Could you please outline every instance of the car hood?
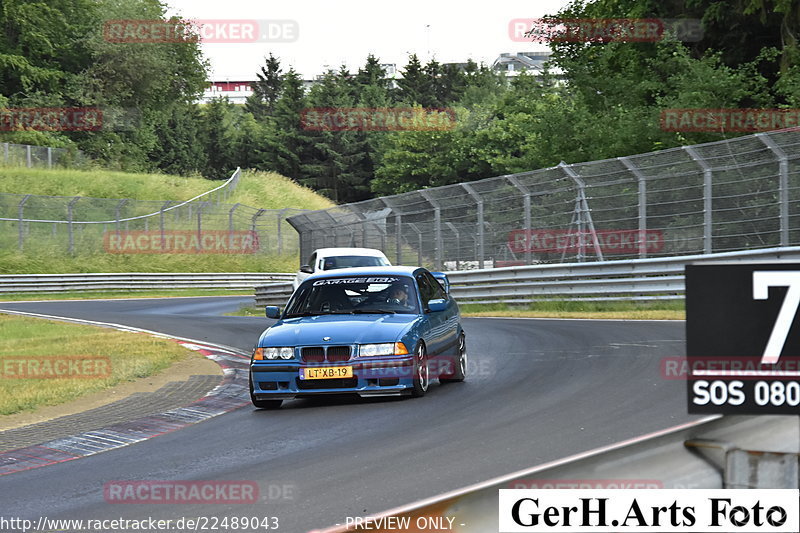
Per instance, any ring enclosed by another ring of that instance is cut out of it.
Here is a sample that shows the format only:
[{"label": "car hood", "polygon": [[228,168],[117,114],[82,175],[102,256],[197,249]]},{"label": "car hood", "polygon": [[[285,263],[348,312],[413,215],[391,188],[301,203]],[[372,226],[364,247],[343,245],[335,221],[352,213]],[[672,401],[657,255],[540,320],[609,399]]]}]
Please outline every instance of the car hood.
[{"label": "car hood", "polygon": [[[421,318],[417,315],[409,314],[368,314],[363,315],[322,315],[281,320],[264,332],[259,345],[280,346],[358,344],[395,342]],[[330,337],[330,341],[324,341],[323,337]]]}]

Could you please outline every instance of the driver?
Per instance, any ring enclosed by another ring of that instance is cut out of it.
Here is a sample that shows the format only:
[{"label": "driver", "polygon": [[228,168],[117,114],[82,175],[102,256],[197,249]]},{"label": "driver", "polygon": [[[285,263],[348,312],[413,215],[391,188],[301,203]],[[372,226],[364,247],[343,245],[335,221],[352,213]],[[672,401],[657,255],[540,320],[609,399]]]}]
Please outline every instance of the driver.
[{"label": "driver", "polygon": [[399,283],[392,286],[389,293],[389,303],[400,305],[407,307],[409,306],[408,299],[408,290],[405,284]]}]

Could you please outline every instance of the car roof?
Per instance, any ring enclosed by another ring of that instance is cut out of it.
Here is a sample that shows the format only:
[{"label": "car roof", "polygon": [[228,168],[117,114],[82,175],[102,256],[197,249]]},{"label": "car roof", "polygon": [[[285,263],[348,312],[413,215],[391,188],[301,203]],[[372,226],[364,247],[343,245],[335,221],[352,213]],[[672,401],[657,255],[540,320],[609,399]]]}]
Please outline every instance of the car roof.
[{"label": "car roof", "polygon": [[382,251],[376,249],[364,248],[321,248],[314,251],[318,257],[344,256],[345,255],[358,255],[376,257],[385,257]]},{"label": "car roof", "polygon": [[413,276],[416,271],[422,269],[422,267],[408,266],[385,266],[381,267],[357,267],[337,269],[311,275],[306,279],[313,279],[332,278],[354,276],[386,275]]}]

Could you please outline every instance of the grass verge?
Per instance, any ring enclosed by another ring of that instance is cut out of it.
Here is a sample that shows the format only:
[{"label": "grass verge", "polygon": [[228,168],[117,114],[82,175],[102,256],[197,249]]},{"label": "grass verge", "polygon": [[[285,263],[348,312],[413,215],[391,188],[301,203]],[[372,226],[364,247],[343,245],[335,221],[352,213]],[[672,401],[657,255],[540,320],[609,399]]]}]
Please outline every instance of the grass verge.
[{"label": "grass verge", "polygon": [[514,306],[506,304],[460,304],[461,314],[468,317],[502,317],[525,318],[557,318],[590,319],[658,320],[685,320],[684,300],[675,301],[633,302],[562,301],[538,302],[523,306]]},{"label": "grass verge", "polygon": [[[120,383],[149,376],[190,355],[186,349],[174,342],[145,335],[122,332],[103,328],[62,323],[34,318],[0,315],[0,416],[33,410],[42,406],[58,405],[87,394],[109,388]],[[66,373],[72,376],[79,372],[84,377],[62,377]],[[57,377],[20,377],[33,375]],[[89,361],[88,368],[83,361]]]},{"label": "grass verge", "polygon": [[54,293],[16,293],[0,295],[0,302],[52,300],[95,299],[120,299],[143,298],[188,297],[213,296],[252,296],[254,292],[250,289],[237,290],[231,289],[172,289],[174,290],[130,291],[89,291]]},{"label": "grass verge", "polygon": [[264,308],[255,307],[251,304],[247,304],[242,306],[236,311],[225,313],[225,316],[232,316],[255,317],[265,317],[265,313]]}]

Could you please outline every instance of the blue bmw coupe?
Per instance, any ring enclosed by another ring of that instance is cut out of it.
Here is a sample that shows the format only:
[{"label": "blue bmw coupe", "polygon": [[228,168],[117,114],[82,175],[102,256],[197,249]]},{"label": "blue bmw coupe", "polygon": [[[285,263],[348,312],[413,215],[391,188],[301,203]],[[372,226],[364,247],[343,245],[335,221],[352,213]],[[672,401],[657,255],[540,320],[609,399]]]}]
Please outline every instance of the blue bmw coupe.
[{"label": "blue bmw coupe", "polygon": [[305,280],[293,294],[284,310],[271,306],[266,308],[267,317],[279,320],[261,334],[250,364],[250,393],[252,402],[256,408],[279,408],[283,400],[316,395],[350,393],[366,396],[424,396],[433,378],[443,383],[464,381],[467,365],[466,345],[457,304],[450,295],[446,276],[418,267],[370,267],[341,269],[314,275]]}]

